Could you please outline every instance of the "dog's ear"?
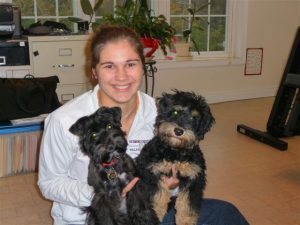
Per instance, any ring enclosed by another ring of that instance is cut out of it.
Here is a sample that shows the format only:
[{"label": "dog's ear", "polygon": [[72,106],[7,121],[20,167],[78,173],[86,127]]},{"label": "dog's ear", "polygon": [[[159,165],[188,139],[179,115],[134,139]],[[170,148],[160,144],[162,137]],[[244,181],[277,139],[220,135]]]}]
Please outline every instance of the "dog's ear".
[{"label": "dog's ear", "polygon": [[105,114],[112,114],[115,119],[120,121],[121,119],[121,108],[119,107],[107,107],[103,106],[101,107],[96,111],[97,115],[97,116],[101,116]]},{"label": "dog's ear", "polygon": [[157,111],[160,112],[161,111],[160,106],[162,98],[161,97],[157,97],[156,99],[155,97],[155,102]]},{"label": "dog's ear", "polygon": [[69,129],[70,132],[75,135],[79,136],[83,136],[86,132],[85,126],[86,126],[88,118],[86,115],[85,117],[83,117],[77,120]]},{"label": "dog's ear", "polygon": [[200,137],[200,141],[201,140],[203,139],[205,134],[210,130],[215,121],[215,120],[212,114],[209,106],[206,102],[204,98],[200,97],[199,99],[200,103],[201,111],[200,109],[201,115],[201,117],[199,122],[198,133]]},{"label": "dog's ear", "polygon": [[99,108],[96,113],[97,113],[98,118],[96,119],[100,121],[100,118],[104,116],[105,117],[104,115],[111,115],[113,119],[114,123],[116,123],[117,126],[121,126],[121,113],[122,115],[121,108],[119,107],[105,107],[103,106]]},{"label": "dog's ear", "polygon": [[98,108],[96,112],[95,112],[98,117],[100,116],[104,113],[109,110],[109,107],[104,106],[100,106],[102,107]]},{"label": "dog's ear", "polygon": [[172,100],[172,95],[167,93],[162,93],[162,96],[161,97],[157,97],[156,100],[156,105],[158,114],[160,114],[164,112],[166,112],[166,111],[169,107],[172,101],[171,98]]},{"label": "dog's ear", "polygon": [[120,107],[113,107],[111,108],[113,116],[115,120],[116,121],[120,122],[121,120],[121,118],[122,112]]}]

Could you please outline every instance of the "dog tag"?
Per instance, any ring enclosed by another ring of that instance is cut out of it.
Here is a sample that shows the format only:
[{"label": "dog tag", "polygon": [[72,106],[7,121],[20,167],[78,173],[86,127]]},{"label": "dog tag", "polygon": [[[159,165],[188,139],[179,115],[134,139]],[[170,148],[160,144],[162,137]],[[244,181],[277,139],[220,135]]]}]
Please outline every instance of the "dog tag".
[{"label": "dog tag", "polygon": [[113,169],[115,168],[111,168],[107,170],[107,176],[108,180],[114,180],[117,176],[117,172]]}]

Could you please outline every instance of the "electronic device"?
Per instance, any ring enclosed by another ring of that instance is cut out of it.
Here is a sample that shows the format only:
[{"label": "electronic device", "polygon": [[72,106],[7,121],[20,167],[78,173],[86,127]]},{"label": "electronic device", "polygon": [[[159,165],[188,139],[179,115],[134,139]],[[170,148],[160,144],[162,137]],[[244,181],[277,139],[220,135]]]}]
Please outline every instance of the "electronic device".
[{"label": "electronic device", "polygon": [[237,131],[261,142],[265,143],[274,147],[280,150],[286,150],[289,144],[277,138],[282,137],[288,137],[295,136],[300,134],[300,26],[297,31],[296,35],[281,81],[279,88],[277,92],[267,124],[267,132],[262,132],[242,124],[237,125]]},{"label": "electronic device", "polygon": [[267,131],[272,135],[276,137],[288,137],[300,134],[300,27],[299,27],[296,35],[290,55],[276,96],[269,118],[267,125]]},{"label": "electronic device", "polygon": [[237,131],[240,133],[250,137],[256,140],[269,145],[282,151],[287,150],[288,146],[288,143],[277,138],[271,135],[267,132],[263,132],[252,128],[242,124],[238,124],[237,127]]},{"label": "electronic device", "polygon": [[21,36],[21,15],[20,8],[17,6],[13,5],[9,3],[0,3],[0,40],[5,40],[10,39],[14,37],[17,38]]},{"label": "electronic device", "polygon": [[25,65],[29,65],[29,56],[28,45],[28,41],[24,39],[25,40],[16,40],[0,41],[0,66],[14,66]]},{"label": "electronic device", "polygon": [[14,31],[13,36],[14,39],[21,38],[22,36],[22,30],[21,15],[21,11],[19,6],[13,5],[13,19],[15,27]]}]

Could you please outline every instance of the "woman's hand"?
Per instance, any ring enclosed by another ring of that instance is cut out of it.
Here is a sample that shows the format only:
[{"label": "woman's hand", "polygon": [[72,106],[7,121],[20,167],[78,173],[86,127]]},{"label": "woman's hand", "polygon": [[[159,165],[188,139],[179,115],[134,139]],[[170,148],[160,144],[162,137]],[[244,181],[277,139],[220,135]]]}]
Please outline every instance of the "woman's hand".
[{"label": "woman's hand", "polygon": [[138,177],[134,177],[127,185],[122,191],[121,196],[122,197],[126,197],[127,193],[135,186],[139,179]]},{"label": "woman's hand", "polygon": [[[175,165],[173,165],[172,168],[172,176],[170,177],[163,176],[162,179],[163,182],[165,186],[169,189],[174,189],[178,187],[179,185],[179,181],[177,177],[177,173]],[[127,193],[132,190],[132,189],[136,184],[139,180],[139,179],[140,178],[136,177],[132,179],[122,191],[121,195],[122,197],[126,197]]]},{"label": "woman's hand", "polygon": [[178,187],[179,185],[179,181],[177,177],[177,173],[175,165],[173,165],[172,168],[172,176],[170,177],[163,176],[162,179],[163,182],[165,186],[169,189],[174,189]]}]

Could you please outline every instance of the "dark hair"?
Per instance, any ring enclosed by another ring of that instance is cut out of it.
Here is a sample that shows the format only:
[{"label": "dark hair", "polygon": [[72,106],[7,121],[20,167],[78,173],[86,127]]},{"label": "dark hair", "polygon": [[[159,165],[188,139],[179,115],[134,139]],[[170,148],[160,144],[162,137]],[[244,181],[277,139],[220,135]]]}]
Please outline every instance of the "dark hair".
[{"label": "dark hair", "polygon": [[117,26],[103,25],[105,26],[100,26],[95,32],[92,39],[91,46],[91,51],[92,55],[91,62],[91,67],[94,68],[96,67],[100,60],[100,53],[103,49],[106,44],[110,42],[115,42],[121,40],[127,40],[133,47],[139,56],[141,60],[143,65],[145,65],[145,59],[143,51],[143,44],[141,43],[139,38],[137,34],[131,29],[127,27],[123,26]]}]

